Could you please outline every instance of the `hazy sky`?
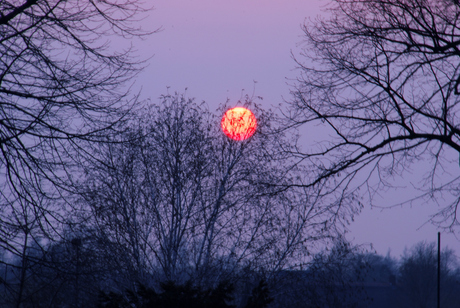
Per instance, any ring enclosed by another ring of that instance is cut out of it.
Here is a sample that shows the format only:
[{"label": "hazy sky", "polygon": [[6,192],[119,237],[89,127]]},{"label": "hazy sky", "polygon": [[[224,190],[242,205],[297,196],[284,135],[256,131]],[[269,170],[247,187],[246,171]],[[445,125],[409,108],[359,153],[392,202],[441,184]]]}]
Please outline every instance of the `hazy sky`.
[{"label": "hazy sky", "polygon": [[[327,2],[323,0],[155,0],[150,2],[156,7],[143,22],[145,28],[152,30],[161,27],[162,31],[153,35],[136,47],[141,50],[143,55],[154,55],[147,68],[138,78],[135,86],[142,86],[143,97],[157,98],[168,90],[182,92],[187,88],[188,97],[195,97],[198,101],[205,100],[212,110],[228,99],[236,102],[244,94],[263,96],[262,104],[268,108],[283,102],[283,97],[289,100],[289,88],[288,81],[298,75],[291,54],[298,55],[300,50],[299,45],[302,41],[301,25],[306,18],[315,18]],[[410,247],[418,241],[435,241],[437,237],[437,229],[429,224],[424,224],[434,212],[432,204],[413,207],[397,208],[383,211],[367,208],[356,218],[347,237],[355,244],[372,243],[379,254],[386,254],[390,247],[392,256],[400,256],[406,246]],[[452,235],[443,233],[441,242],[460,253],[460,242]],[[404,195],[404,189],[394,192],[389,192],[383,197],[394,200]],[[310,131],[305,134],[316,134]]]}]

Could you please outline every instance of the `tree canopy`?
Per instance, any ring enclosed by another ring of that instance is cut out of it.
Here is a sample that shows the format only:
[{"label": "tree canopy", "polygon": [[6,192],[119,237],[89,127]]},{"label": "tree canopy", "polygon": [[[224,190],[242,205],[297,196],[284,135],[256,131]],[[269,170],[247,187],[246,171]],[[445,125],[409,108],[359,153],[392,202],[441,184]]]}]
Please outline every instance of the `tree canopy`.
[{"label": "tree canopy", "polygon": [[[133,22],[139,19],[146,10],[139,1],[132,0],[116,1],[38,0],[12,1],[0,1],[0,248],[8,254],[10,259],[16,257],[22,258],[22,279],[16,295],[18,308],[21,302],[26,273],[28,249],[40,249],[50,241],[62,239],[72,205],[68,197],[76,192],[75,181],[82,173],[81,166],[95,159],[87,150],[97,143],[108,141],[107,137],[114,133],[116,125],[124,120],[136,101],[136,96],[129,93],[129,82],[142,67],[143,63],[128,45],[124,49],[121,38],[134,38],[149,34]],[[117,48],[111,43],[118,37]]]},{"label": "tree canopy", "polygon": [[419,172],[413,184],[416,192],[409,201],[424,199],[439,202],[431,218],[434,223],[449,229],[459,225],[457,210],[460,199],[458,168],[460,148],[459,98],[460,68],[460,7],[456,1],[448,0],[334,0],[329,7],[328,16],[305,24],[305,43],[302,56],[296,58],[302,73],[293,92],[294,98],[290,105],[289,125],[300,127],[317,124],[330,134],[330,138],[305,152],[298,153],[317,174],[306,180],[306,186],[328,186],[328,192],[340,199],[355,202],[358,196],[373,204],[374,197],[386,189],[400,184],[395,179],[409,176],[412,171]]}]

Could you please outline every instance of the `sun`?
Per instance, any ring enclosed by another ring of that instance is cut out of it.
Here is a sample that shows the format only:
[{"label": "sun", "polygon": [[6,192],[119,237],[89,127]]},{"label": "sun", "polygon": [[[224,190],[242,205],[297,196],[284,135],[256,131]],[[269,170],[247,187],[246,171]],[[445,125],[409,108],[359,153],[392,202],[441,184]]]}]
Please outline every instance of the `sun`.
[{"label": "sun", "polygon": [[252,136],[255,133],[257,125],[257,121],[253,113],[249,110],[243,107],[235,107],[226,111],[222,118],[221,122],[221,126],[223,131],[225,135],[234,140],[240,141],[245,140]]}]

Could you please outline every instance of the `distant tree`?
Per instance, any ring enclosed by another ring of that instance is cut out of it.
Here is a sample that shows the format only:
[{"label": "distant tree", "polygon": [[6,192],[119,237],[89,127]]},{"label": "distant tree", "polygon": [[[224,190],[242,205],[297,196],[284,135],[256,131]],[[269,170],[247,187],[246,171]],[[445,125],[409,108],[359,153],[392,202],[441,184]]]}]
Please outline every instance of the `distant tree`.
[{"label": "distant tree", "polygon": [[362,248],[357,246],[352,245],[343,239],[338,239],[331,249],[328,248],[314,255],[313,259],[309,265],[302,271],[291,271],[281,272],[278,285],[276,292],[274,307],[332,307],[339,308],[366,307],[370,300],[365,289],[363,284],[370,270],[370,266],[364,257]]},{"label": "distant tree", "polygon": [[[258,269],[271,273],[283,268],[298,268],[309,260],[310,249],[319,242],[336,236],[340,211],[334,204],[318,207],[317,192],[303,189],[279,187],[273,184],[292,183],[301,172],[284,150],[290,146],[290,140],[270,127],[274,115],[259,108],[255,104],[250,105],[258,119],[258,129],[254,136],[245,141],[235,141],[228,138],[220,131],[220,116],[214,116],[202,105],[178,94],[164,96],[159,104],[152,104],[140,113],[137,120],[127,124],[126,133],[119,136],[121,143],[103,145],[94,149],[104,162],[88,169],[84,182],[86,186],[81,204],[88,211],[81,211],[82,219],[92,226],[96,226],[101,242],[117,246],[135,266],[129,276],[143,283],[151,281],[172,281],[180,285],[191,278],[198,285],[209,287],[224,279],[236,278],[243,268]],[[117,262],[111,256],[108,248],[108,262]]]},{"label": "distant tree", "polygon": [[91,238],[78,237],[66,234],[61,242],[53,242],[49,245],[40,245],[30,246],[25,257],[27,264],[25,272],[22,265],[23,259],[17,257],[9,261],[8,272],[1,271],[2,283],[6,290],[2,294],[0,301],[0,307],[16,307],[16,299],[14,289],[20,282],[22,272],[25,277],[23,284],[23,298],[20,307],[63,307],[67,306],[74,307],[92,307],[97,300],[99,289],[103,289],[108,285],[113,285],[112,281],[117,281],[116,268],[110,266],[114,264],[103,259],[104,253],[97,249],[102,247],[95,244]]},{"label": "distant tree", "polygon": [[360,253],[355,257],[356,263],[365,264],[365,269],[361,274],[362,283],[366,284],[381,283],[395,285],[396,283],[396,277],[398,274],[398,268],[399,264],[397,259],[392,257],[388,253],[385,257],[374,252],[367,252],[365,253]]},{"label": "distant tree", "polygon": [[106,137],[114,132],[115,124],[123,120],[136,99],[130,97],[127,83],[143,65],[129,48],[116,50],[109,49],[111,36],[131,38],[146,34],[133,24],[145,10],[137,0],[113,1],[43,0],[2,0],[0,4],[0,250],[20,258],[22,271],[17,287],[7,289],[15,294],[17,308],[21,305],[28,263],[26,259],[30,247],[59,239],[72,203],[61,198],[75,192],[74,179],[78,177],[79,166],[95,158],[86,151],[97,143],[107,141]]},{"label": "distant tree", "polygon": [[[437,293],[437,250],[434,243],[429,243],[421,242],[405,253],[401,261],[398,280],[399,292],[399,307],[415,307],[419,308],[432,307],[436,307]],[[460,301],[460,277],[458,273],[459,266],[455,255],[452,250],[443,250],[441,254],[441,307],[455,307]]]},{"label": "distant tree", "polygon": [[252,293],[247,302],[244,308],[261,308],[268,307],[268,305],[274,301],[274,298],[270,296],[270,291],[267,282],[263,279],[261,279],[259,283],[252,291]]},{"label": "distant tree", "polygon": [[394,177],[410,174],[412,165],[426,174],[414,187],[420,191],[414,193],[414,198],[424,198],[436,201],[443,197],[443,201],[437,213],[430,218],[435,223],[448,229],[458,225],[458,213],[460,177],[452,168],[458,168],[458,159],[460,151],[460,125],[458,115],[460,111],[460,6],[458,1],[450,0],[332,0],[326,18],[307,23],[304,27],[306,45],[302,57],[297,59],[302,74],[298,81],[288,118],[291,126],[303,127],[318,124],[331,138],[299,154],[315,174],[309,174],[303,186],[326,186],[330,189],[325,191],[341,201],[345,206],[367,196],[370,202],[385,190],[399,184]]}]

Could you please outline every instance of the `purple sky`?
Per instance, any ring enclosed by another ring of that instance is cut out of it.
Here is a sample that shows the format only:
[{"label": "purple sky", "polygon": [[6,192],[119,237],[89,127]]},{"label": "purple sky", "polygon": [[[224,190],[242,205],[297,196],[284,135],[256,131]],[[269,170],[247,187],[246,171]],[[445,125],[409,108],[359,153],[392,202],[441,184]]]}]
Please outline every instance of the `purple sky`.
[{"label": "purple sky", "polygon": [[[301,25],[306,18],[312,18],[321,13],[321,7],[327,2],[321,0],[156,0],[152,2],[155,8],[143,23],[145,28],[152,30],[161,27],[162,31],[153,35],[136,47],[145,55],[155,55],[149,62],[149,66],[138,78],[135,86],[142,86],[142,96],[155,99],[166,92],[167,86],[172,91],[182,92],[187,88],[187,95],[200,101],[205,100],[212,110],[228,99],[235,102],[244,94],[263,96],[262,104],[269,108],[283,102],[283,97],[289,100],[289,89],[286,78],[295,78],[298,74],[295,70],[295,64],[290,55],[291,51],[298,56],[302,39]],[[437,229],[429,224],[424,224],[434,212],[433,205],[426,205],[385,210],[365,208],[349,228],[350,232],[347,237],[355,244],[372,243],[379,254],[386,254],[391,247],[391,256],[399,257],[406,246],[410,247],[418,241],[435,241],[437,237]],[[443,246],[447,245],[460,253],[460,242],[451,234],[443,233],[442,238]],[[404,189],[388,192],[383,198],[404,197]],[[254,85],[253,81],[257,81],[254,93]],[[315,134],[310,131],[305,134]]]}]

